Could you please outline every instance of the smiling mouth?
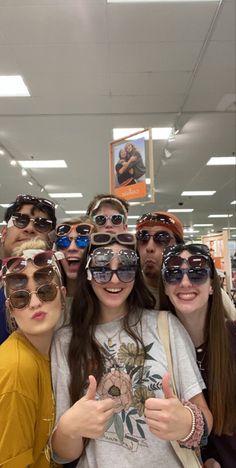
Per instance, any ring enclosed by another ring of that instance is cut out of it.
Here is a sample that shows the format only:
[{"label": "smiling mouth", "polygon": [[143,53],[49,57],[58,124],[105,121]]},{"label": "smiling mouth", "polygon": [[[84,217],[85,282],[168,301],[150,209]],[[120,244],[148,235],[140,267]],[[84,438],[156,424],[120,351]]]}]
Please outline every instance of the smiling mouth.
[{"label": "smiling mouth", "polygon": [[123,290],[120,288],[106,288],[105,291],[111,294],[118,294]]},{"label": "smiling mouth", "polygon": [[81,261],[81,259],[77,258],[68,258],[66,259],[69,266],[75,265],[79,265]]}]

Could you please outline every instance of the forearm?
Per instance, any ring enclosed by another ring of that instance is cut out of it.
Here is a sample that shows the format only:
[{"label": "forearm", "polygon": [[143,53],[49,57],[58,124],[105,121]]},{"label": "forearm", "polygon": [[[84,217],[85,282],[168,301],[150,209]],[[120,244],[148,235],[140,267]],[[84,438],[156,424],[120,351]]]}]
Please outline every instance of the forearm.
[{"label": "forearm", "polygon": [[58,423],[57,427],[52,436],[52,446],[53,452],[55,452],[59,457],[69,461],[79,458],[83,450],[83,440],[81,435],[72,431],[70,426],[70,421],[67,417],[66,413],[62,415]]},{"label": "forearm", "polygon": [[204,397],[202,394],[199,394],[190,399],[191,402],[195,404],[200,408],[203,413],[207,423],[208,429],[208,433],[210,433],[212,429],[213,423],[213,418],[211,413],[208,407]]}]

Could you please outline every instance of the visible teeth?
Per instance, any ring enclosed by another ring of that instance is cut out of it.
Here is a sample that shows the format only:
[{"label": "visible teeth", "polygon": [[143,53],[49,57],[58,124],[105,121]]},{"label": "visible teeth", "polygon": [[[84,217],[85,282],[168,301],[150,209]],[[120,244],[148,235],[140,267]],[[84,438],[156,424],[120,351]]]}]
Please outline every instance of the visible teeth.
[{"label": "visible teeth", "polygon": [[114,288],[106,288],[106,291],[113,293],[117,293],[121,291],[123,289],[119,288],[120,289]]}]

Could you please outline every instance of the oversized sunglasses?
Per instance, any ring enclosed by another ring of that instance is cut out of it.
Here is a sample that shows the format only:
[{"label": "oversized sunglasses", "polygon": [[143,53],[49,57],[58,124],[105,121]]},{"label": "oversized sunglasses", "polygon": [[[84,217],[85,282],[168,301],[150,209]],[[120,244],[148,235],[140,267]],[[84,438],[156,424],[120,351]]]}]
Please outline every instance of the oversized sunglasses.
[{"label": "oversized sunglasses", "polygon": [[137,221],[137,226],[138,226],[143,223],[148,221],[159,222],[162,224],[166,224],[168,226],[172,226],[176,223],[174,219],[167,215],[155,213],[147,213],[138,218]]},{"label": "oversized sunglasses", "polygon": [[195,255],[191,255],[191,256],[187,258],[183,258],[177,255],[172,255],[168,257],[164,260],[164,266],[168,268],[176,268],[181,267],[184,262],[188,264],[190,268],[203,268],[208,267],[209,269],[209,257],[201,254],[197,254]]},{"label": "oversized sunglasses", "polygon": [[76,237],[70,237],[65,235],[65,236],[58,237],[56,240],[56,244],[57,248],[62,250],[67,249],[70,247],[72,240],[74,240],[77,248],[83,249],[87,247],[89,245],[90,241],[90,236],[84,235],[79,235]]},{"label": "oversized sunglasses", "polygon": [[127,232],[123,232],[123,233],[114,234],[106,233],[95,233],[91,235],[91,245],[108,245],[112,243],[116,242],[122,245],[131,245],[135,246],[136,242],[135,236],[131,233]]},{"label": "oversized sunglasses", "polygon": [[125,216],[122,214],[114,214],[110,216],[102,215],[96,215],[92,218],[94,222],[97,226],[104,226],[108,220],[110,220],[112,224],[116,226],[120,225],[125,222]]},{"label": "oversized sunglasses", "polygon": [[78,235],[84,236],[88,236],[92,232],[93,226],[90,224],[84,223],[86,224],[72,224],[72,225],[65,223],[58,225],[56,229],[56,235],[58,236],[62,236],[67,235],[75,228]]},{"label": "oversized sunglasses", "polygon": [[171,236],[168,232],[164,231],[160,231],[153,234],[151,234],[146,230],[138,230],[136,234],[136,238],[141,244],[145,244],[149,242],[149,241],[152,236],[154,242],[158,245],[165,247],[167,247],[170,243],[170,242],[175,240],[173,236]]},{"label": "oversized sunglasses", "polygon": [[134,265],[136,265],[138,261],[138,257],[135,251],[134,250],[126,249],[122,249],[118,252],[114,252],[112,249],[106,248],[99,248],[94,250],[90,257],[90,258],[95,266],[97,266],[101,267],[106,265],[109,264],[114,257],[118,257],[120,263],[125,266]]},{"label": "oversized sunglasses", "polygon": [[36,294],[40,301],[43,302],[49,302],[53,301],[56,297],[59,286],[54,283],[49,283],[40,286],[34,291],[29,292],[28,290],[20,290],[14,291],[11,295],[10,293],[9,299],[10,305],[14,308],[18,309],[22,309],[28,306],[30,303],[31,298],[32,294]]},{"label": "oversized sunglasses", "polygon": [[[6,276],[6,280],[5,278],[7,288],[14,290],[25,288],[27,284],[29,279],[27,275],[23,273],[19,272],[20,273],[10,273]],[[51,265],[47,267],[43,267],[33,272],[33,278],[35,282],[36,283],[41,284],[45,284],[50,283],[54,279],[55,273],[54,269]]]},{"label": "oversized sunglasses", "polygon": [[20,229],[24,229],[28,226],[30,222],[32,222],[36,231],[42,233],[46,233],[52,230],[52,224],[53,224],[52,220],[47,219],[42,217],[38,217],[32,218],[27,214],[20,213],[16,213],[16,214],[11,216],[10,220],[8,222],[8,227],[14,226]]},{"label": "oversized sunglasses", "polygon": [[27,254],[27,256],[15,257],[10,257],[3,259],[3,274],[23,271],[26,268],[28,260],[31,260],[35,266],[40,268],[44,266],[55,265],[57,260],[64,258],[64,254],[60,252],[54,252],[50,250],[38,253],[32,256],[30,251],[25,251]]},{"label": "oversized sunglasses", "polygon": [[173,285],[179,283],[183,280],[184,274],[187,274],[189,281],[193,284],[204,284],[210,276],[210,268],[189,268],[185,269],[181,268],[164,268],[162,271],[163,280],[168,284],[172,284]]},{"label": "oversized sunglasses", "polygon": [[91,267],[88,271],[88,279],[92,279],[93,278],[96,283],[103,284],[110,282],[114,274],[116,274],[120,282],[128,283],[134,280],[137,270],[138,266],[136,265],[131,265],[129,266],[124,266],[120,267],[117,269],[113,270],[108,267]]},{"label": "oversized sunglasses", "polygon": [[166,248],[163,254],[163,259],[165,264],[166,259],[174,255],[178,255],[181,253],[185,250],[194,255],[202,255],[208,258],[209,259],[211,259],[209,247],[207,245],[203,244],[199,244],[195,243],[197,244],[179,244],[170,246]]}]

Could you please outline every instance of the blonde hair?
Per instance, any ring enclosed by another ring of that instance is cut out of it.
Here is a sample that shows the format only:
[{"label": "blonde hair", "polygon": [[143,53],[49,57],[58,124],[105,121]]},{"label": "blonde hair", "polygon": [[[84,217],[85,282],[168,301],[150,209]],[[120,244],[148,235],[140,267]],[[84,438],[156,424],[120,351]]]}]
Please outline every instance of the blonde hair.
[{"label": "blonde hair", "polygon": [[12,253],[12,256],[23,256],[23,252],[26,250],[34,249],[37,250],[48,250],[48,247],[46,242],[39,238],[34,238],[34,239],[21,243],[21,245],[15,248]]}]

